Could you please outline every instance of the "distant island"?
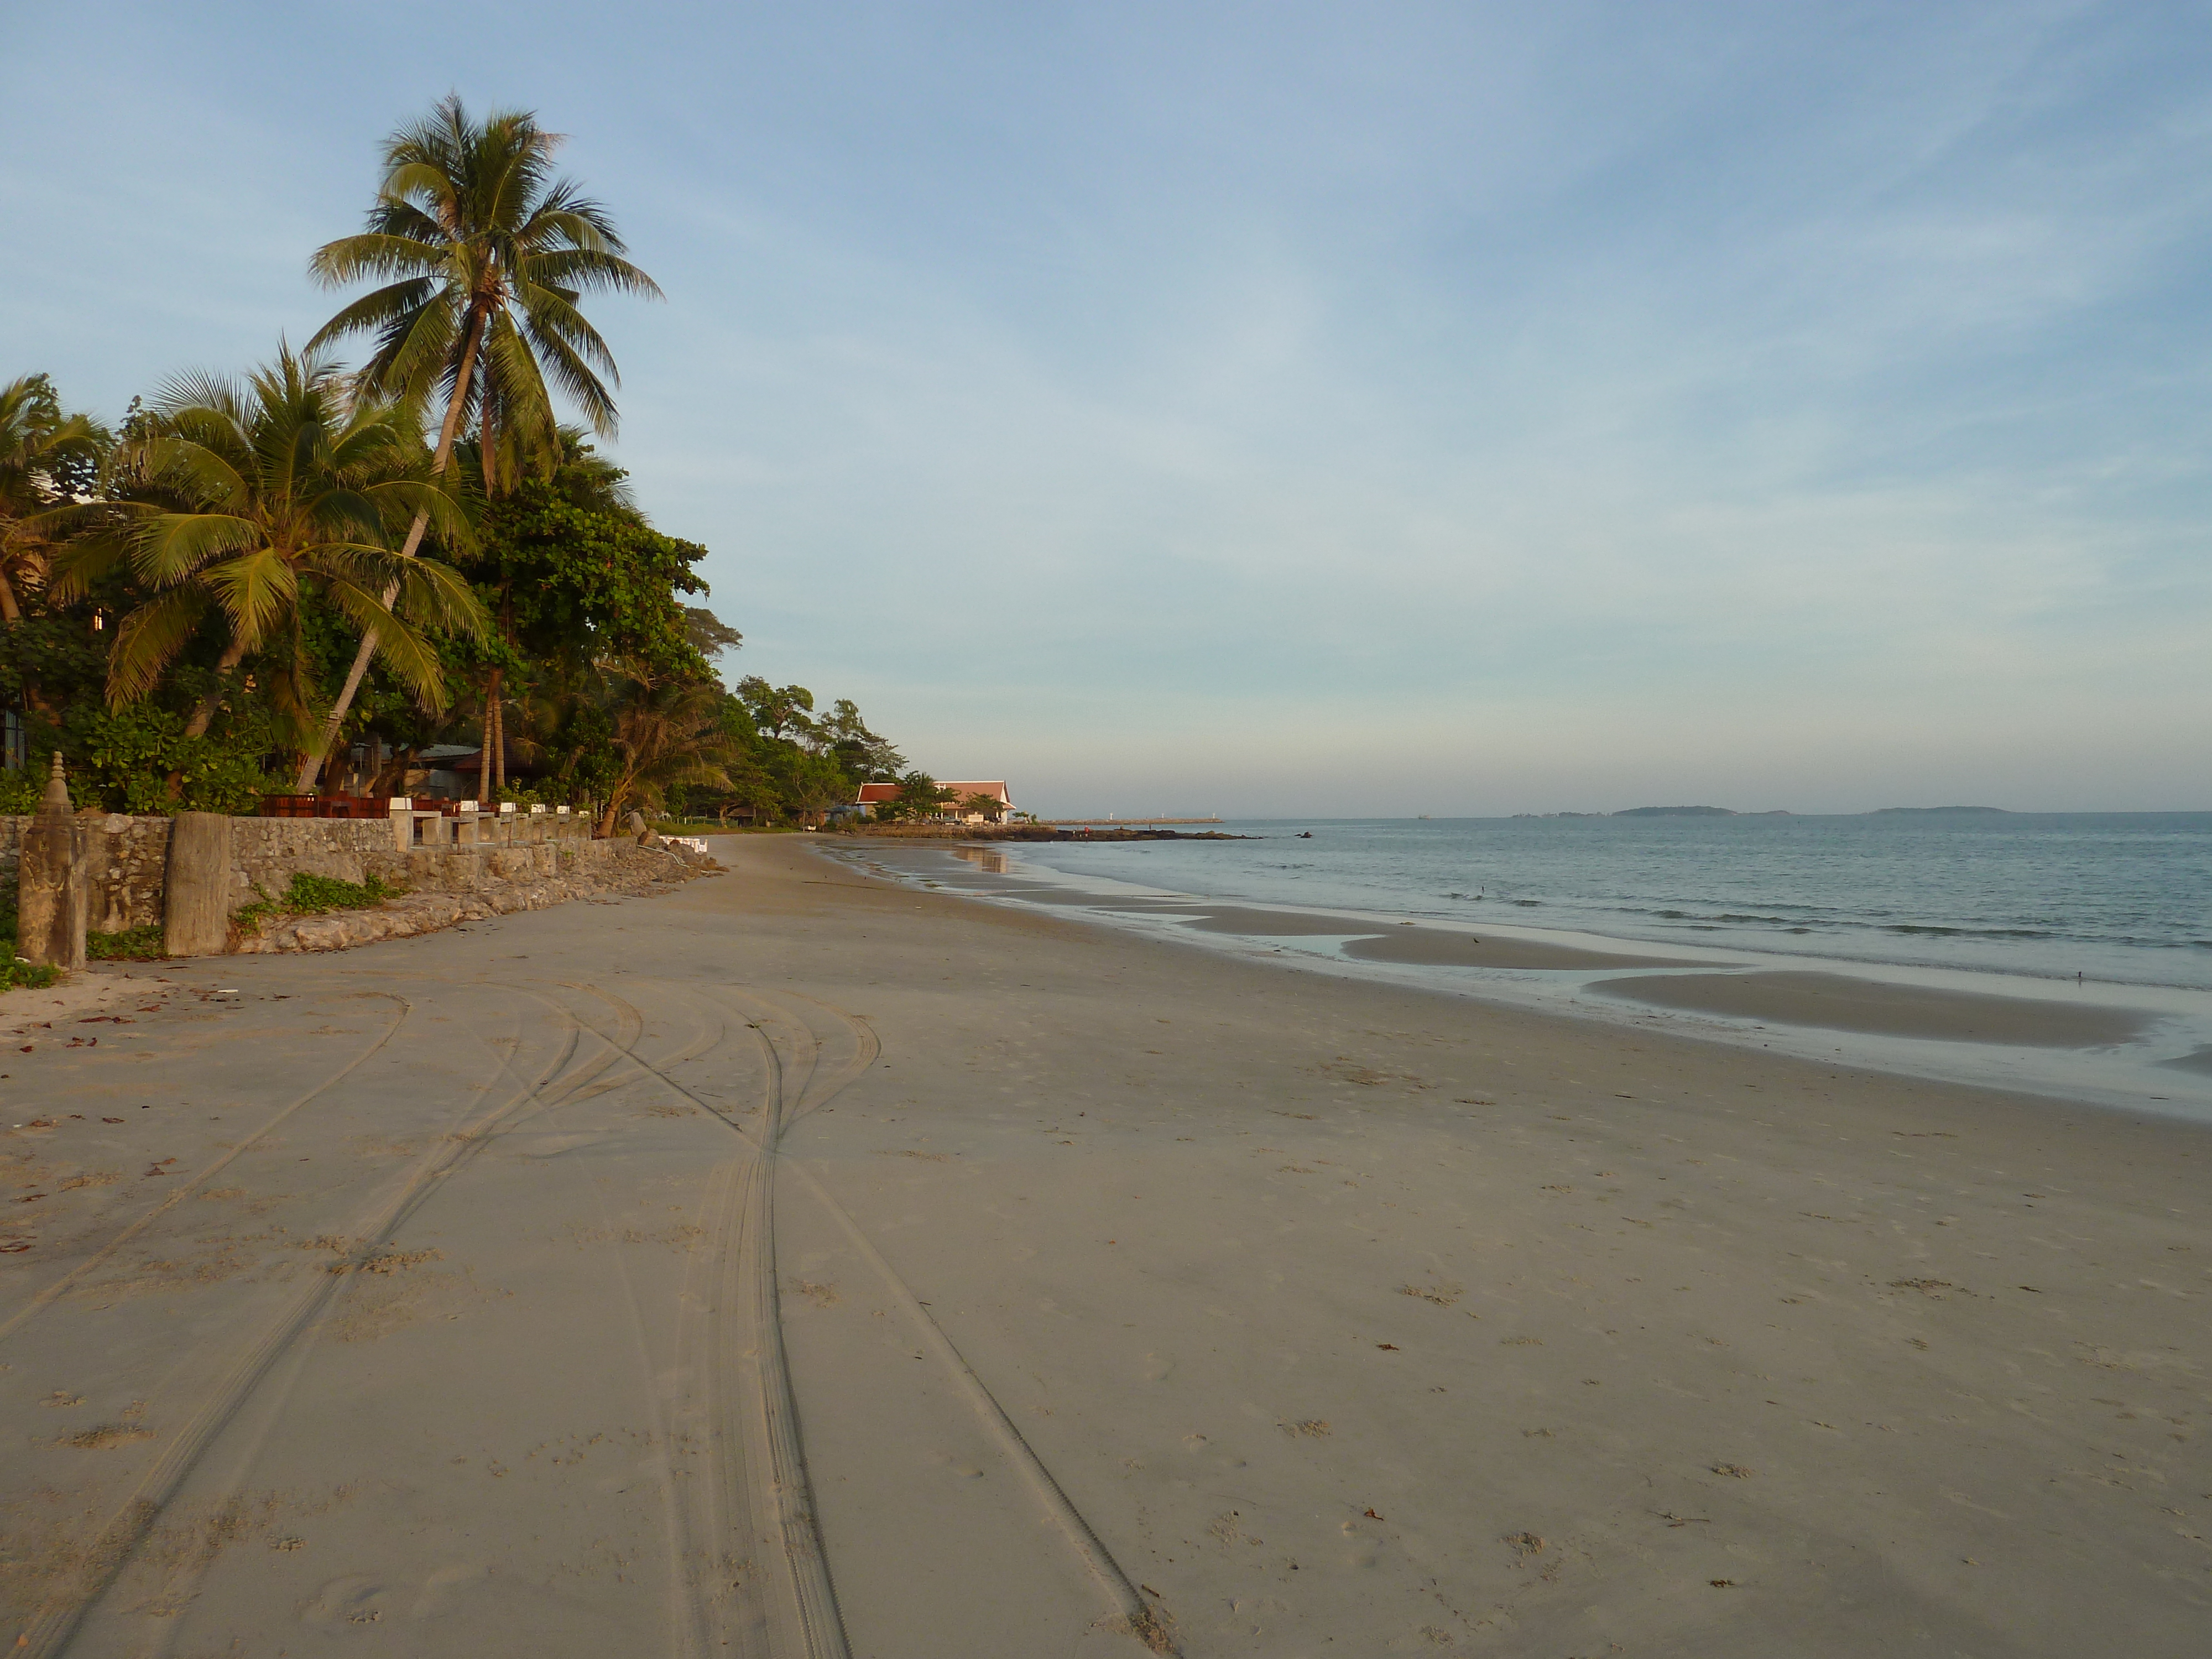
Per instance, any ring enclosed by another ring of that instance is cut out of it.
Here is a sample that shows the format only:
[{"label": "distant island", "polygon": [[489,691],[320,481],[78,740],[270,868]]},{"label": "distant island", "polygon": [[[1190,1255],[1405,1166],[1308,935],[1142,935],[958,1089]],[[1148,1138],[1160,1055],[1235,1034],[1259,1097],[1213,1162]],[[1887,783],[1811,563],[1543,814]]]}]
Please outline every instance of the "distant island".
[{"label": "distant island", "polygon": [[1735,810],[1709,805],[1674,805],[1671,806],[1645,806],[1621,811],[1612,815],[1618,817],[1711,817],[1731,816],[1791,816],[1787,811],[1778,809],[1761,813],[1742,813]]},{"label": "distant island", "polygon": [[[1610,813],[1565,811],[1541,814],[1513,813],[1515,818],[1676,817],[1786,817],[1796,815],[1784,808],[1757,812],[1747,812],[1716,805],[1685,805],[1639,806]],[[1961,805],[1935,806],[1894,806],[1875,809],[1867,816],[1899,815],[2009,814],[2012,810],[1993,806]]]},{"label": "distant island", "polygon": [[1669,806],[1644,806],[1610,813],[1565,811],[1540,814],[1522,812],[1511,815],[1516,819],[1556,818],[1598,818],[1610,817],[1675,817],[1795,816],[1786,809],[1775,809],[1762,812],[1748,813],[1732,809],[1710,805],[1673,805]]}]

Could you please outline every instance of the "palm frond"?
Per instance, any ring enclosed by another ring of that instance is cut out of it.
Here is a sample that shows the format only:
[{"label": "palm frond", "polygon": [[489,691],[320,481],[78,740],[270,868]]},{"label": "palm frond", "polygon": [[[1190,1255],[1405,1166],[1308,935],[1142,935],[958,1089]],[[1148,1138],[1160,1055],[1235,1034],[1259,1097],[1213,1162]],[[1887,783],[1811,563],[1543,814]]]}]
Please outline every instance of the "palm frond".
[{"label": "palm frond", "polygon": [[[128,519],[123,524],[110,523],[88,534],[68,542],[57,550],[49,574],[47,593],[52,603],[69,604],[82,598],[125,564],[131,553]],[[108,508],[112,514],[133,514],[135,503]]]},{"label": "palm frond", "polygon": [[556,234],[575,246],[621,255],[628,249],[604,205],[582,193],[580,185],[564,177],[548,190],[531,216],[528,228],[534,232]]},{"label": "palm frond", "polygon": [[451,397],[463,337],[462,310],[450,293],[435,290],[422,307],[403,316],[395,316],[380,336],[378,344],[364,373],[365,382],[378,391],[413,398],[427,398],[435,387]]},{"label": "palm frond", "polygon": [[558,425],[537,356],[530,350],[509,316],[498,318],[486,342],[486,395],[495,413],[495,428],[519,441],[540,471],[548,471],[560,456]]},{"label": "palm frond", "polygon": [[134,524],[129,536],[131,565],[143,581],[157,589],[171,587],[198,574],[213,561],[233,557],[258,547],[263,541],[261,529],[252,518],[231,514],[159,513]]},{"label": "palm frond", "polygon": [[446,698],[443,669],[437,654],[411,623],[382,607],[379,595],[351,581],[335,579],[325,582],[323,596],[365,636],[373,629],[376,637],[375,657],[432,712],[443,708]]},{"label": "palm frond", "polygon": [[432,278],[417,275],[386,284],[347,304],[309,338],[310,348],[323,346],[356,332],[382,332],[396,321],[410,316],[431,300],[436,290]]},{"label": "palm frond", "polygon": [[337,543],[362,542],[372,545],[386,532],[386,518],[368,489],[347,485],[320,491],[303,505],[301,520],[313,526],[319,536]]},{"label": "palm frond", "polygon": [[544,372],[585,416],[586,424],[596,435],[612,438],[619,430],[619,422],[612,394],[575,348],[556,331],[540,327],[534,314],[526,318],[524,325],[535,359],[544,365]]},{"label": "palm frond", "polygon": [[258,647],[276,621],[286,614],[298,596],[298,576],[291,563],[272,549],[260,548],[210,566],[202,575],[203,582],[229,617],[234,639],[243,640],[249,650]]},{"label": "palm frond", "polygon": [[454,485],[416,478],[400,478],[367,486],[362,492],[377,507],[386,534],[402,533],[419,513],[429,520],[429,528],[445,545],[456,550],[473,550],[477,539],[468,506]]},{"label": "palm frond", "polygon": [[181,372],[164,381],[149,400],[149,407],[158,419],[173,422],[190,413],[204,411],[236,425],[241,421],[250,394],[246,385],[236,378],[198,369]]},{"label": "palm frond", "polygon": [[619,377],[612,357],[602,337],[574,307],[573,294],[536,283],[517,283],[517,295],[534,340],[540,336],[560,339],[580,362],[619,385]]},{"label": "palm frond", "polygon": [[107,661],[107,696],[111,707],[119,707],[149,694],[160,682],[165,670],[192,635],[207,605],[206,595],[196,588],[183,587],[171,590],[133,611],[120,624]]},{"label": "palm frond", "polygon": [[610,253],[583,247],[559,247],[528,252],[518,262],[518,270],[530,282],[568,290],[573,294],[593,290],[617,292],[656,301],[666,297],[656,283],[630,262]]},{"label": "palm frond", "polygon": [[399,562],[400,592],[395,601],[395,608],[420,624],[434,628],[445,634],[475,639],[491,637],[495,623],[471,585],[459,572],[440,562],[420,558]]}]

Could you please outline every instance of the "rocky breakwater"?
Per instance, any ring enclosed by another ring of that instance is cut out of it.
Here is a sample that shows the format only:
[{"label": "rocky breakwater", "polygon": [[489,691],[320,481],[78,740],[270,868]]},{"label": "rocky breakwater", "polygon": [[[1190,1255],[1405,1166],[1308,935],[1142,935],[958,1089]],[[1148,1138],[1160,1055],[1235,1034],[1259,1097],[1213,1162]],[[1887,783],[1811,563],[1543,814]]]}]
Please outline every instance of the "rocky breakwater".
[{"label": "rocky breakwater", "polygon": [[[659,842],[645,846],[625,840],[572,842],[560,848],[489,848],[468,881],[404,893],[374,907],[313,915],[264,915],[234,929],[233,952],[242,954],[331,951],[434,932],[459,924],[583,899],[647,896],[672,890],[698,876],[720,873],[722,867],[708,856],[688,848]],[[393,876],[453,879],[445,859],[432,864],[399,854]]]}]

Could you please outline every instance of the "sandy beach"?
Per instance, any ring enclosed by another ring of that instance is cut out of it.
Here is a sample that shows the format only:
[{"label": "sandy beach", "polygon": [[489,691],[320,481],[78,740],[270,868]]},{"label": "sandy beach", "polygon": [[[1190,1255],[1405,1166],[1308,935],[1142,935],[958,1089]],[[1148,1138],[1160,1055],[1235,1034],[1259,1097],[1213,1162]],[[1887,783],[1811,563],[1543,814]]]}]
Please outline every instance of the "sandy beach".
[{"label": "sandy beach", "polygon": [[[577,903],[313,960],[255,958],[105,970],[109,999],[17,1032],[6,1053],[0,1253],[0,1589],[22,1653],[748,1654],[803,1659],[1140,1655],[2197,1655],[2212,1626],[2209,1133],[2190,1124],[1840,1067],[1312,972],[867,879],[788,836],[716,841],[731,872],[659,898]],[[1858,1018],[2002,1018],[1974,1007]],[[1739,992],[1818,1001],[1832,986]]]}]

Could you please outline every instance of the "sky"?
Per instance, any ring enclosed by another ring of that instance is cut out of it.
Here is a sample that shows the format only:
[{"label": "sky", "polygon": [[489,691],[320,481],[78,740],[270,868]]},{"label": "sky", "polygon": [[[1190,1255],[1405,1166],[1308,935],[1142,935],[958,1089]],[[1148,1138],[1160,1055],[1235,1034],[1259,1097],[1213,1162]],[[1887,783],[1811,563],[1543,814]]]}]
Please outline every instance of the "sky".
[{"label": "sky", "polygon": [[2203,4],[1220,3],[718,5],[87,3],[0,10],[0,377],[48,369],[69,401],[109,416],[180,369],[241,368],[313,333],[339,302],[305,275],[314,246],[360,228],[384,135],[442,96],[534,109],[667,297],[589,306],[623,370],[617,456],[659,528],[708,545],[712,608],[747,637],[723,668],[856,699],[871,722],[935,776],[1007,778],[1017,804],[1046,814],[1471,815],[1686,803],[1816,811],[1972,802],[2031,810],[2212,809],[2212,15]]}]

